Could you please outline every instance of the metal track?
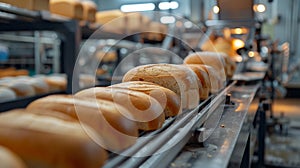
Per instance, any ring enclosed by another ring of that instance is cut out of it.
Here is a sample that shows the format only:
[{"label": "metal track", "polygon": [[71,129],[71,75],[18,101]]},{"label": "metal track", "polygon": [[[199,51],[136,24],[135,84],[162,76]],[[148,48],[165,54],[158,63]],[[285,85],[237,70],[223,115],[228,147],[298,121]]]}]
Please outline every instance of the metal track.
[{"label": "metal track", "polygon": [[225,100],[226,94],[230,88],[237,83],[234,81],[216,96],[212,96],[198,105],[195,109],[183,113],[175,118],[169,119],[165,124],[163,128],[153,132],[147,134],[138,139],[137,143],[122,153],[111,159],[108,162],[104,167],[105,168],[126,167],[130,168],[139,167],[166,167],[175,157],[181,150],[185,145],[191,137],[194,131],[207,120],[209,116],[215,112],[218,107],[220,107]]}]

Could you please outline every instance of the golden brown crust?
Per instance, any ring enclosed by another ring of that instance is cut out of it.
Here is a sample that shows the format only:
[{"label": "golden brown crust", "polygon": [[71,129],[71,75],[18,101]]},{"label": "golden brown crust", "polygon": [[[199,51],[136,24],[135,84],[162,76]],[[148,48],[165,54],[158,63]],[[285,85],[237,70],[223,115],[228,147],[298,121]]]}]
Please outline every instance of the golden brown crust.
[{"label": "golden brown crust", "polygon": [[71,122],[48,116],[39,115],[31,113],[27,113],[19,109],[0,114],[0,144],[6,146],[19,156],[21,157],[28,167],[63,167],[67,168],[86,167],[99,167],[104,164],[104,163],[107,158],[106,152],[97,144],[88,137],[85,131],[94,132],[89,127],[85,127],[86,130],[82,130],[82,125],[77,122]]},{"label": "golden brown crust", "polygon": [[0,159],[1,167],[6,168],[26,168],[26,167],[25,163],[21,160],[21,158],[7,148],[6,148],[2,146],[0,146]]},{"label": "golden brown crust", "polygon": [[98,99],[111,101],[120,105],[126,108],[132,115],[129,119],[136,121],[139,129],[148,131],[149,130],[154,130],[162,127],[165,120],[165,116],[163,112],[163,109],[157,100],[146,94],[140,92],[117,88],[100,87],[96,87],[81,91],[75,94],[76,97],[84,97],[94,99]]},{"label": "golden brown crust", "polygon": [[134,81],[146,81],[154,83],[169,89],[176,93],[181,99],[181,105],[183,109],[190,109],[194,108],[198,105],[199,101],[197,77],[192,70],[184,66],[171,64],[151,64],[147,65],[139,66],[132,69],[125,74],[123,78],[123,82]]},{"label": "golden brown crust", "polygon": [[187,64],[202,64],[212,66],[216,71],[221,80],[224,82],[226,81],[226,73],[225,75],[226,70],[225,66],[226,66],[224,58],[223,58],[221,53],[211,52],[197,52],[189,55],[184,59],[184,63]]},{"label": "golden brown crust", "polygon": [[[74,97],[70,95],[52,95],[37,100],[28,105],[27,110],[31,112],[32,111],[37,111],[37,109],[41,111],[40,114],[47,115],[50,115],[44,112],[44,110],[50,110],[62,113],[71,117],[93,128],[99,136],[97,142],[104,146],[110,150],[117,151],[124,149],[134,144],[137,138],[138,134],[138,129],[136,123],[126,118],[130,113],[125,109],[123,107],[111,102],[103,100],[102,101],[85,98]],[[124,116],[125,112],[127,116]]]},{"label": "golden brown crust", "polygon": [[207,99],[211,88],[210,83],[209,77],[207,72],[196,64],[186,64],[186,66],[187,66],[194,71],[198,78],[201,84],[202,85],[198,87],[202,89],[199,89],[199,93],[200,97],[201,100],[206,99]]},{"label": "golden brown crust", "polygon": [[131,82],[126,82],[113,85],[110,87],[117,88],[122,88],[145,93],[151,96],[157,100],[161,105],[164,109],[164,112],[166,117],[175,116],[181,112],[180,101],[180,99],[178,95],[174,92],[169,89],[166,88],[150,82],[140,81],[129,81]]},{"label": "golden brown crust", "polygon": [[210,88],[210,92],[214,94],[215,93],[219,92],[223,87],[223,83],[213,67],[207,65],[197,64],[199,68],[207,72],[207,73],[209,77]]},{"label": "golden brown crust", "polygon": [[83,7],[79,0],[50,0],[50,12],[53,13],[61,15],[67,17],[77,19],[83,19]]},{"label": "golden brown crust", "polygon": [[83,19],[91,22],[95,22],[96,18],[97,6],[94,2],[88,1],[82,1],[81,3],[83,7]]}]

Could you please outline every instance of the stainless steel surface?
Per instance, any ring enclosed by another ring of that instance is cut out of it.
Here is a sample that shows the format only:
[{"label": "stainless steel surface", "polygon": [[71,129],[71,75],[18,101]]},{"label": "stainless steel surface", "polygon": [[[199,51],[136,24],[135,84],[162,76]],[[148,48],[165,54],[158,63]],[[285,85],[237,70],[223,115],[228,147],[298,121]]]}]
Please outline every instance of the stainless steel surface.
[{"label": "stainless steel surface", "polygon": [[237,21],[221,20],[208,20],[205,22],[208,27],[222,28],[227,27],[232,27],[230,28],[239,27],[254,27],[255,21],[253,20],[243,20]]},{"label": "stainless steel surface", "polygon": [[[171,167],[188,167],[200,167],[204,165],[207,168],[212,168],[219,167],[217,168],[227,167],[235,147],[238,142],[238,138],[240,135],[245,133],[245,136],[248,136],[247,131],[250,132],[250,128],[246,126],[245,129],[245,122],[250,122],[247,119],[247,112],[256,92],[260,86],[258,83],[257,85],[247,86],[235,86],[230,89],[230,92],[232,101],[236,103],[236,105],[225,109],[219,125],[214,131],[212,135],[204,143],[204,147],[199,147],[189,146],[185,147],[181,154],[168,166]],[[246,129],[246,132],[242,131]],[[245,140],[247,138],[241,138]]]},{"label": "stainless steel surface", "polygon": [[34,51],[35,65],[34,63],[35,69],[35,73],[38,74],[40,73],[41,67],[41,56],[40,52],[41,46],[40,37],[40,33],[38,31],[34,31]]}]

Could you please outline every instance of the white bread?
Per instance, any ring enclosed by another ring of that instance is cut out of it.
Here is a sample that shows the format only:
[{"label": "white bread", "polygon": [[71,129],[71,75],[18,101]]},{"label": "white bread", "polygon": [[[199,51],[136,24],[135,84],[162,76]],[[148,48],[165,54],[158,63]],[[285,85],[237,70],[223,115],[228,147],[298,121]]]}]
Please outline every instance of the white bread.
[{"label": "white bread", "polygon": [[104,11],[98,12],[96,14],[96,23],[102,24],[101,29],[109,32],[120,33],[125,33],[126,28],[126,24],[125,13],[124,13],[119,10],[112,10],[108,11]]},{"label": "white bread", "polygon": [[25,97],[34,96],[36,94],[34,88],[29,84],[21,82],[15,81],[11,81],[9,82],[5,81],[1,81],[0,84],[0,86],[3,86],[8,88],[14,91],[18,98],[19,97]]},{"label": "white bread", "polygon": [[80,1],[78,0],[50,0],[50,12],[56,14],[71,18],[75,19],[79,19],[79,20],[83,19],[83,7]]},{"label": "white bread", "polygon": [[90,1],[82,1],[81,4],[82,2],[83,10],[83,19],[87,21],[94,22],[95,22],[96,18],[97,6],[94,2]]},{"label": "white bread", "polygon": [[136,67],[130,70],[125,74],[123,78],[123,82],[134,81],[145,81],[155,83],[159,85],[169,89],[175,92],[181,99],[181,107],[184,109],[191,109],[196,107],[199,103],[199,94],[198,81],[197,77],[194,72],[190,69],[184,66],[171,64],[150,64]]},{"label": "white bread", "polygon": [[237,67],[236,68],[236,63],[232,60],[233,59],[226,54],[225,53],[221,53],[221,55],[224,59],[226,64],[225,69],[226,76],[229,78],[232,78],[234,74]]},{"label": "white bread", "polygon": [[106,152],[89,137],[86,133],[87,132],[93,133],[95,131],[85,125],[85,130],[82,129],[82,125],[77,122],[63,120],[55,117],[39,115],[32,113],[28,113],[21,109],[0,113],[0,145],[5,146],[18,155],[25,163],[29,168],[41,168],[39,167],[48,168],[52,167],[65,168],[79,168],[84,167],[97,168],[104,164],[107,157]]},{"label": "white bread", "polygon": [[86,89],[79,92],[75,94],[75,97],[84,97],[94,99],[108,100],[123,106],[133,115],[131,116],[126,116],[130,119],[136,122],[140,130],[146,130],[144,131],[155,130],[161,128],[165,120],[165,116],[162,108],[159,102],[155,99],[148,95],[144,93],[139,92],[126,89],[117,88],[99,87],[94,88]]},{"label": "white bread", "polygon": [[180,113],[181,113],[180,101],[180,97],[174,92],[169,89],[166,88],[150,82],[140,81],[132,81],[130,82],[126,82],[113,85],[110,87],[117,88],[123,88],[135,91],[137,91],[145,93],[151,96],[157,100],[161,105],[164,108],[164,112],[166,117],[175,116]]},{"label": "white bread", "polygon": [[44,78],[45,81],[49,87],[49,91],[62,91],[66,90],[67,85],[67,81],[66,77],[62,76],[48,76]]},{"label": "white bread", "polygon": [[193,70],[195,74],[196,74],[198,78],[200,83],[201,83],[201,86],[198,87],[202,89],[199,89],[199,91],[200,99],[203,100],[208,98],[209,93],[211,89],[210,81],[208,73],[202,68],[196,64],[186,64],[186,66],[187,66],[192,70]]},{"label": "white bread", "polygon": [[70,116],[74,119],[78,120],[94,129],[99,136],[93,139],[102,146],[109,150],[114,151],[119,151],[128,147],[135,143],[138,135],[138,128],[134,122],[126,118],[123,114],[127,113],[127,116],[131,114],[125,109],[123,107],[109,101],[101,100],[103,101],[97,101],[92,99],[84,98],[86,99],[75,98],[70,95],[52,95],[37,100],[33,102],[27,106],[27,110],[31,112],[39,110],[41,115],[48,115],[50,114],[43,112],[49,110],[59,112]]},{"label": "white bread", "polygon": [[49,0],[1,0],[1,2],[10,4],[17,7],[22,8],[24,8],[30,10],[49,10]]},{"label": "white bread", "polygon": [[9,101],[14,100],[17,98],[17,97],[14,91],[6,87],[0,87],[0,103]]},{"label": "white bread", "polygon": [[210,87],[210,93],[214,94],[219,92],[224,86],[223,87],[223,83],[222,81],[218,75],[218,74],[214,68],[208,65],[197,64],[197,66],[208,74],[210,86],[209,89]]},{"label": "white bread", "polygon": [[47,83],[46,83],[44,79],[40,78],[34,78],[26,76],[25,77],[21,76],[23,77],[17,77],[15,81],[19,83],[25,83],[33,87],[34,90],[36,95],[40,94],[44,94],[49,92],[49,87]]},{"label": "white bread", "polygon": [[189,55],[184,59],[184,63],[187,64],[202,64],[212,66],[216,71],[221,80],[224,84],[225,86],[226,77],[226,73],[225,65],[226,67],[225,61],[221,54],[220,53],[212,52],[196,52]]},{"label": "white bread", "polygon": [[0,158],[1,168],[26,168],[26,167],[25,163],[21,160],[21,158],[8,149],[2,146],[0,146]]}]

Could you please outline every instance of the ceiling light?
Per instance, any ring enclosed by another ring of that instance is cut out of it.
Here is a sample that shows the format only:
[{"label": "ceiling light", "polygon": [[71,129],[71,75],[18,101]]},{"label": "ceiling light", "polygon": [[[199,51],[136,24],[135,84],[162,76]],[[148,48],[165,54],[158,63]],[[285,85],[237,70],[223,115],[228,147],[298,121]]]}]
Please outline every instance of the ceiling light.
[{"label": "ceiling light", "polygon": [[158,6],[160,10],[176,9],[180,6],[179,5],[178,2],[174,1],[170,1],[172,2],[163,2],[159,3],[159,6]]},{"label": "ceiling light", "polygon": [[256,4],[253,6],[253,10],[256,12],[262,13],[266,11],[266,6],[263,4]]},{"label": "ceiling light", "polygon": [[130,12],[145,11],[153,11],[155,9],[155,5],[152,3],[144,3],[142,4],[134,4],[122,5],[120,9],[122,10],[120,11],[126,12]]},{"label": "ceiling light", "polygon": [[175,23],[176,20],[175,17],[171,16],[164,16],[160,18],[160,22],[164,24],[168,24]]},{"label": "ceiling light", "polygon": [[218,6],[213,6],[213,11],[215,14],[219,13],[220,10]]}]

